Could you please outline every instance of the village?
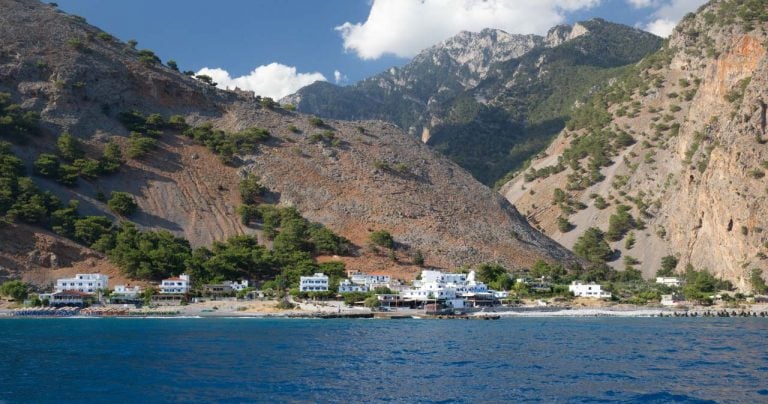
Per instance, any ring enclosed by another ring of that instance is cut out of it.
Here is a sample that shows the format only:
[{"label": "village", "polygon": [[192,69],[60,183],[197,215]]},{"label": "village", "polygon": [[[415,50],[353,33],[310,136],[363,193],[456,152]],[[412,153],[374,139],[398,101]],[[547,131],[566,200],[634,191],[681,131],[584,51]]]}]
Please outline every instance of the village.
[{"label": "village", "polygon": [[[535,278],[525,277],[510,279],[512,287],[507,290],[494,290],[480,280],[475,270],[453,273],[424,269],[415,281],[407,282],[387,275],[349,271],[342,280],[321,273],[300,277],[298,287],[287,290],[273,289],[274,283],[267,282],[257,285],[248,280],[233,280],[196,285],[189,275],[183,274],[149,285],[110,284],[109,276],[99,273],[77,274],[73,277],[57,279],[51,291],[34,295],[10,309],[0,311],[0,315],[19,317],[38,316],[218,316],[363,317],[390,318],[432,316],[442,317],[477,315],[497,318],[505,313],[551,313],[572,310],[606,310],[618,313],[633,309],[648,314],[648,308],[661,310],[650,314],[681,313],[700,306],[686,300],[682,291],[684,280],[677,277],[657,277],[651,283],[659,290],[669,292],[660,295],[658,301],[641,305],[625,305],[599,283],[574,280],[568,285],[555,285],[546,277]],[[715,309],[700,312],[724,312],[728,314],[744,312],[745,305],[767,303],[768,299],[762,296],[733,296],[726,293],[710,296]],[[766,316],[764,312],[754,311],[754,315]]]}]

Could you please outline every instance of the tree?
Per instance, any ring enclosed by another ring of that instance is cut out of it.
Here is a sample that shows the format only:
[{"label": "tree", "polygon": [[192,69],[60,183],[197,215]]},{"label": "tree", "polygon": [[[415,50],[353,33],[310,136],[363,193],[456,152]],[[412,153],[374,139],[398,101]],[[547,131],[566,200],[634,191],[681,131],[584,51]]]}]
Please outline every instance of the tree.
[{"label": "tree", "polygon": [[636,227],[636,222],[632,215],[629,212],[631,208],[625,205],[619,205],[617,208],[617,212],[609,218],[609,228],[605,235],[606,239],[610,241],[620,241],[628,231]]},{"label": "tree", "polygon": [[259,177],[251,173],[248,173],[245,178],[242,179],[239,184],[239,190],[242,202],[249,205],[256,204],[263,193],[264,193],[265,189],[259,182]]},{"label": "tree", "polygon": [[758,268],[753,268],[750,273],[750,283],[752,288],[752,292],[756,294],[762,294],[768,292],[768,286],[765,281],[763,277],[763,271]]},{"label": "tree", "polygon": [[566,233],[572,230],[572,229],[576,227],[571,223],[569,221],[567,218],[560,216],[557,218],[558,230],[562,233]]},{"label": "tree", "polygon": [[83,155],[82,145],[80,141],[72,135],[67,132],[63,132],[59,137],[57,141],[57,145],[60,156],[64,159],[71,162],[82,157]]},{"label": "tree", "polygon": [[587,229],[583,235],[579,237],[573,248],[573,250],[576,255],[594,263],[603,263],[610,260],[613,254],[613,251],[605,240],[605,235],[599,228],[592,227]]},{"label": "tree", "polygon": [[11,298],[16,301],[22,301],[28,297],[28,285],[19,280],[12,280],[4,283],[0,286],[0,294]]},{"label": "tree", "polygon": [[134,39],[131,39],[127,41],[127,45],[131,48],[135,50],[138,43],[139,42]]},{"label": "tree", "polygon": [[143,136],[137,133],[132,133],[130,138],[129,145],[127,152],[129,158],[134,159],[140,158],[156,147],[157,142],[158,141],[152,138]]},{"label": "tree", "polygon": [[203,82],[212,86],[216,86],[218,84],[214,82],[212,77],[208,75],[202,74],[200,74],[195,76],[197,79]]},{"label": "tree", "polygon": [[413,257],[413,264],[419,266],[423,266],[425,261],[423,254],[421,250],[417,249]]},{"label": "tree", "polygon": [[364,300],[364,306],[370,308],[378,308],[381,304],[377,296],[374,295],[369,297]]},{"label": "tree", "polygon": [[394,249],[394,240],[392,236],[388,231],[384,230],[378,230],[380,231],[375,231],[370,234],[369,239],[372,244],[385,248],[390,249]]},{"label": "tree", "polygon": [[46,153],[38,156],[34,163],[35,171],[40,175],[44,177],[55,179],[59,177],[61,169],[61,165],[56,155]]},{"label": "tree", "polygon": [[674,276],[675,270],[677,266],[679,261],[677,257],[670,255],[661,258],[661,268],[657,271],[656,276],[659,277],[665,277]]},{"label": "tree", "polygon": [[115,173],[124,162],[123,157],[121,151],[119,147],[116,143],[110,141],[104,148],[103,154],[99,164],[100,164],[100,169],[102,173]]},{"label": "tree", "polygon": [[169,60],[166,62],[168,67],[175,71],[179,71],[179,69],[176,61],[174,60]]},{"label": "tree", "polygon": [[138,207],[131,194],[124,192],[112,192],[111,196],[107,204],[108,206],[113,212],[123,216],[128,216],[134,213]]},{"label": "tree", "polygon": [[488,263],[479,265],[476,272],[478,280],[487,284],[490,288],[498,290],[508,290],[512,285],[512,280],[506,268],[498,264],[489,264]]}]

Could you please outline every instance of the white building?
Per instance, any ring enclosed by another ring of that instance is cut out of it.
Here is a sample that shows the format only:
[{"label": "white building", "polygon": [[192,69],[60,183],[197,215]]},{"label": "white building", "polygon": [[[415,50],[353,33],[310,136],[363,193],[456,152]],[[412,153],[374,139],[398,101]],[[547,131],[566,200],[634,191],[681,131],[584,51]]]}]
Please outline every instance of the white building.
[{"label": "white building", "polygon": [[120,285],[116,285],[113,292],[113,295],[120,295],[118,296],[133,298],[141,294],[143,290],[140,286]]},{"label": "white building", "polygon": [[178,277],[166,279],[162,280],[160,287],[160,294],[185,294],[189,292],[191,287],[191,284],[189,275],[183,274]]},{"label": "white building", "polygon": [[456,290],[451,288],[421,288],[419,289],[407,289],[400,292],[400,296],[408,300],[424,301],[435,300],[451,300],[456,299]]},{"label": "white building", "polygon": [[464,284],[467,280],[468,275],[464,273],[444,273],[440,271],[430,270],[423,270],[421,274],[421,281],[419,282],[426,283],[453,284],[455,285]]},{"label": "white building", "polygon": [[672,287],[679,287],[683,284],[682,283],[681,279],[676,277],[657,277],[656,279],[656,283],[661,284]]},{"label": "white building", "polygon": [[569,291],[573,293],[576,297],[599,298],[609,298],[612,296],[611,293],[602,291],[601,285],[597,284],[584,284],[578,281],[574,281],[569,287]]},{"label": "white building", "polygon": [[364,285],[371,289],[376,288],[374,287],[388,286],[391,281],[391,277],[388,275],[371,274],[367,274],[359,272],[355,272],[350,274],[350,282],[359,285]]},{"label": "white building", "polygon": [[303,292],[323,292],[329,290],[329,279],[327,275],[320,273],[316,273],[311,276],[304,276],[300,277],[299,291]]},{"label": "white building", "polygon": [[76,274],[74,278],[66,278],[57,280],[55,288],[56,292],[69,291],[76,291],[84,293],[92,294],[96,293],[99,289],[108,289],[108,276],[100,274]]},{"label": "white building", "polygon": [[75,290],[67,290],[56,292],[51,294],[49,298],[49,305],[54,306],[82,306],[85,304],[85,300],[91,296],[91,293],[83,292]]},{"label": "white building", "polygon": [[429,270],[422,271],[421,279],[413,282],[413,288],[401,290],[400,295],[407,300],[425,301],[432,300],[453,300],[460,299],[476,301],[483,300],[493,300],[497,292],[492,291],[482,282],[476,280],[476,276],[473,270],[469,274],[459,273],[443,273],[439,271]]},{"label": "white building", "polygon": [[229,285],[234,291],[239,292],[249,288],[249,281],[247,280],[242,280],[238,282],[236,281],[225,281],[224,284]]},{"label": "white building", "polygon": [[342,294],[347,293],[353,293],[358,292],[365,293],[369,291],[369,287],[367,285],[354,283],[349,280],[345,280],[340,283],[338,288],[338,292]]},{"label": "white building", "polygon": [[678,294],[670,294],[668,295],[662,295],[661,300],[661,305],[666,306],[677,306],[681,305],[685,303],[685,300],[683,296]]}]

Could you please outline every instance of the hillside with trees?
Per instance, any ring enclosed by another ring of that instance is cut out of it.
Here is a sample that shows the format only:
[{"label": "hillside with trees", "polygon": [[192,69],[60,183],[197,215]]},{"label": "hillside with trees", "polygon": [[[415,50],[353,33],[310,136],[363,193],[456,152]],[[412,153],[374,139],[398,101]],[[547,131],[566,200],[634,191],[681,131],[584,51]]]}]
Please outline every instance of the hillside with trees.
[{"label": "hillside with trees", "polygon": [[[413,277],[422,265],[447,268],[494,260],[508,267],[526,267],[540,260],[577,263],[574,255],[529,226],[512,205],[457,166],[392,125],[376,122],[344,122],[300,114],[253,93],[221,91],[208,78],[195,76],[132,40],[124,43],[81,19],[34,0],[7,1],[0,17],[0,262],[0,280],[19,278],[43,286],[57,274],[100,270],[123,279],[155,280],[188,271],[201,281],[236,277],[297,280],[298,276],[326,270],[335,274],[345,264],[361,270],[385,270],[404,278]],[[376,248],[368,246],[372,235],[377,239]],[[28,30],[30,22],[45,30]]]}]

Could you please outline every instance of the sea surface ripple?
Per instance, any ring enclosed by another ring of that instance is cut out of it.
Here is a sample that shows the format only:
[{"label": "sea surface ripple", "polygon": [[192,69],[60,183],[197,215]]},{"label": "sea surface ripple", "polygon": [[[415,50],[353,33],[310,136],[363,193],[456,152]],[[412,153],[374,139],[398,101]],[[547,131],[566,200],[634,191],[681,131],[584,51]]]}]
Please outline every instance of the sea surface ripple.
[{"label": "sea surface ripple", "polygon": [[424,320],[177,319],[112,319],[0,319],[0,402],[340,402],[386,401],[397,402],[692,402],[768,402],[768,350],[765,345],[768,320],[759,318],[512,318],[495,321]]}]

